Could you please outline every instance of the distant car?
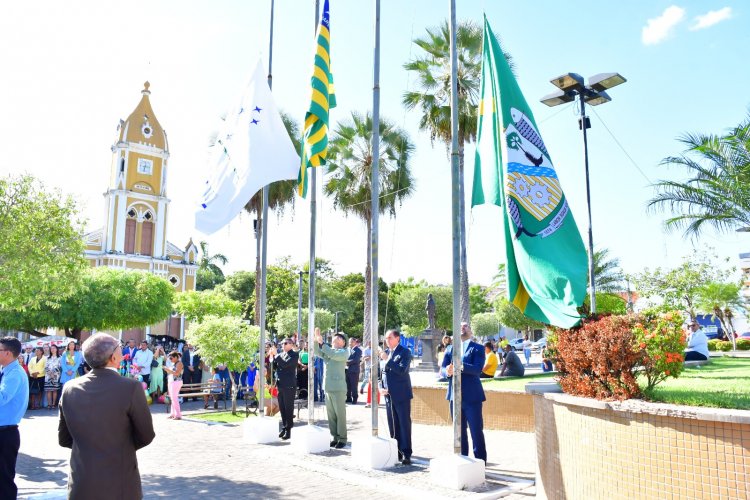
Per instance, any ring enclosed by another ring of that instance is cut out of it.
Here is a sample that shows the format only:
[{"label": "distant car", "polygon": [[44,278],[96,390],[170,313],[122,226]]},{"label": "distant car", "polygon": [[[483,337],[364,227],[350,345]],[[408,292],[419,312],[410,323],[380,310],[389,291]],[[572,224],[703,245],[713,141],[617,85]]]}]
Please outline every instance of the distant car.
[{"label": "distant car", "polygon": [[532,351],[539,351],[545,349],[547,345],[547,339],[548,338],[544,337],[532,343]]},{"label": "distant car", "polygon": [[739,334],[740,335],[736,338],[739,340],[740,339],[750,340],[750,332],[746,332]]},{"label": "distant car", "polygon": [[522,338],[517,338],[508,341],[511,346],[512,346],[514,350],[518,351],[522,351],[523,349],[523,345],[524,339]]}]

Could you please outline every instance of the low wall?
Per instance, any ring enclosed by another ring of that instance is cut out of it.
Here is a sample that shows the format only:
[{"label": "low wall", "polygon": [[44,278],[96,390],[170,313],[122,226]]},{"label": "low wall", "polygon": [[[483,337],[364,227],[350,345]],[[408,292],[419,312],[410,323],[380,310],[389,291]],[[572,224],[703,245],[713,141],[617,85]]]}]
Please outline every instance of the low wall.
[{"label": "low wall", "polygon": [[561,394],[533,395],[538,461],[537,498],[564,499],[595,498],[621,499],[644,498],[701,498],[750,499],[750,411],[688,407],[631,400],[620,403],[604,402]]},{"label": "low wall", "polygon": [[[485,390],[485,394],[487,399],[483,406],[484,428],[494,430],[503,430],[523,432],[534,432],[534,414],[533,399],[531,395],[520,392],[511,392],[489,391]],[[434,425],[451,425],[449,403],[446,399],[446,387],[413,387],[414,397],[411,410],[413,422]]]}]

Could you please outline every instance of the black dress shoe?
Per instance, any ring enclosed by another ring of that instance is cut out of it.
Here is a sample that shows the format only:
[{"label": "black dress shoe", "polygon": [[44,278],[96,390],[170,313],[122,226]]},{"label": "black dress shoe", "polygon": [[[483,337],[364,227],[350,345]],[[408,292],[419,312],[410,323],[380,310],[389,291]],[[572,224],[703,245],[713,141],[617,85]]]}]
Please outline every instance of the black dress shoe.
[{"label": "black dress shoe", "polygon": [[345,447],[346,446],[346,442],[338,441],[334,447],[337,449],[341,449]]},{"label": "black dress shoe", "polygon": [[338,443],[338,441],[334,440],[330,442],[330,446],[331,448],[335,448]]},{"label": "black dress shoe", "polygon": [[285,432],[287,433],[283,433],[283,435],[281,437],[282,440],[289,440],[291,436],[290,432]]},{"label": "black dress shoe", "polygon": [[409,457],[404,457],[401,461],[402,464],[405,465],[411,465],[412,462],[411,461]]},{"label": "black dress shoe", "polygon": [[398,460],[399,462],[403,460],[404,456],[403,458],[403,453],[400,451],[398,451]]}]

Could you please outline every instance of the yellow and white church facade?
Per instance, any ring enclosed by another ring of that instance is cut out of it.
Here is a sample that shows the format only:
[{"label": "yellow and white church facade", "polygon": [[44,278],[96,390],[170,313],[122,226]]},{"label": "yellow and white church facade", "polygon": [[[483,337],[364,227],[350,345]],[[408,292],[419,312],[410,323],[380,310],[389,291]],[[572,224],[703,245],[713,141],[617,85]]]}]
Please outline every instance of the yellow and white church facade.
[{"label": "yellow and white church facade", "polygon": [[[118,123],[116,140],[112,147],[112,161],[109,187],[104,194],[106,211],[104,227],[85,234],[85,255],[92,265],[146,271],[168,279],[178,292],[195,290],[198,250],[192,239],[182,248],[166,240],[169,200],[167,196],[167,181],[169,150],[167,135],[154,114],[150,101],[150,84],[146,82],[138,105],[126,120]],[[138,341],[149,335],[166,335],[176,338],[183,338],[186,324],[184,317],[174,315],[159,324],[111,333],[124,340],[134,339]]]}]

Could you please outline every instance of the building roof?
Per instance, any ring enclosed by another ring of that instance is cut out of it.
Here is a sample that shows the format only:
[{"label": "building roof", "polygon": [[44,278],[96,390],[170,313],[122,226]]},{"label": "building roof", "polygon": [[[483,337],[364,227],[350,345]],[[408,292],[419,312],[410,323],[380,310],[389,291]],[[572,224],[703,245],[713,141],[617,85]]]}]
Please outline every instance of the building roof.
[{"label": "building roof", "polygon": [[166,134],[157,119],[150,103],[150,83],[145,81],[141,100],[135,109],[125,121],[121,121],[118,127],[118,142],[127,142],[139,144],[144,144],[164,150],[168,150]]}]

